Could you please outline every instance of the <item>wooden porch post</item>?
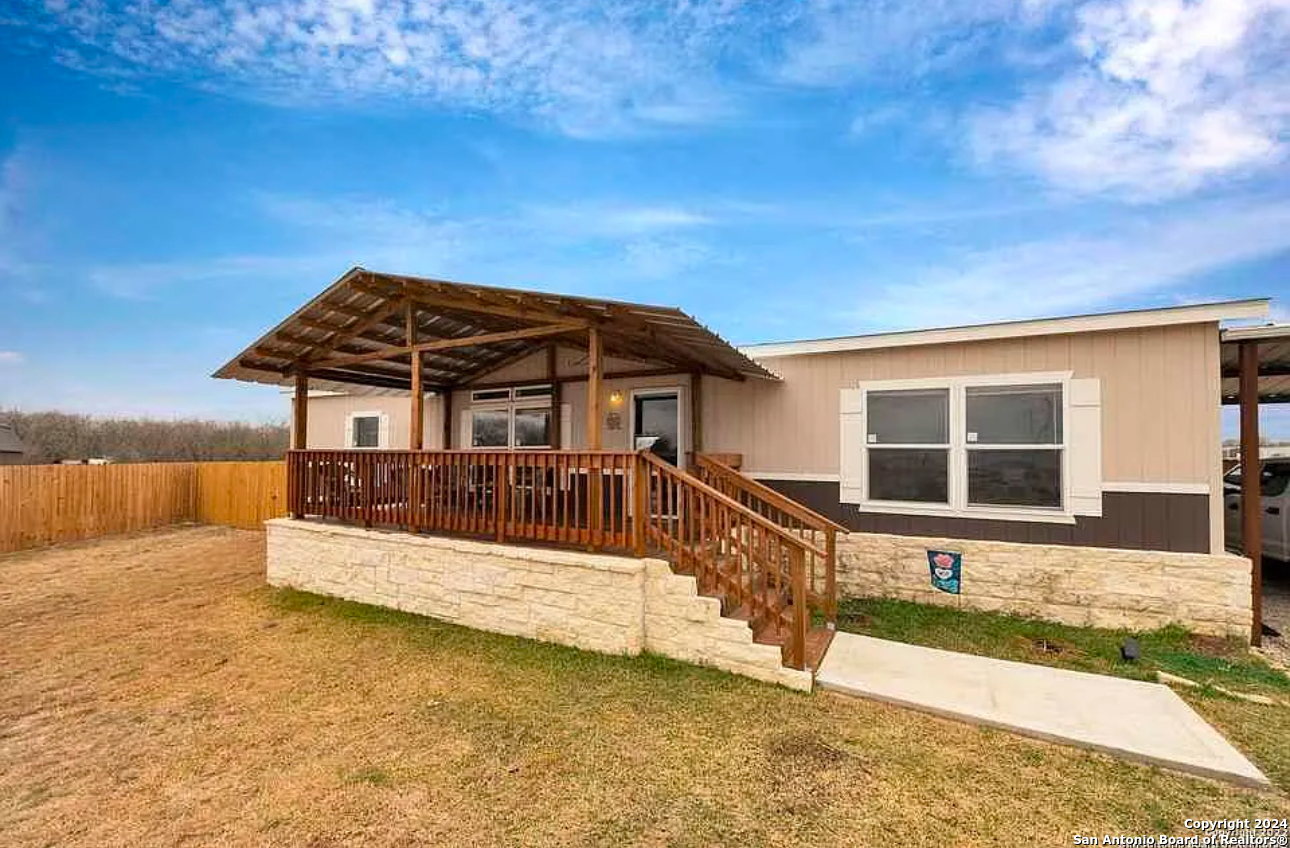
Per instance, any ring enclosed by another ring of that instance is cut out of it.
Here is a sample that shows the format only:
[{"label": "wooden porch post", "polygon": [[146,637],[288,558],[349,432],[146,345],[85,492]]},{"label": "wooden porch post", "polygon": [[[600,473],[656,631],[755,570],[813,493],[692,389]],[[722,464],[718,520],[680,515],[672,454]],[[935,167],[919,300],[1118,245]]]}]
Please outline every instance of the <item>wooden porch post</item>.
[{"label": "wooden porch post", "polygon": [[1242,535],[1244,553],[1252,561],[1252,615],[1251,644],[1256,647],[1261,646],[1262,626],[1262,537],[1261,464],[1259,452],[1258,342],[1246,341],[1239,345],[1239,389],[1241,485]]},{"label": "wooden porch post", "polygon": [[441,399],[442,423],[443,432],[442,435],[442,450],[448,450],[452,449],[453,412],[452,405],[453,389],[450,387],[444,390]]},{"label": "wooden porch post", "polygon": [[602,446],[601,421],[602,369],[602,345],[599,329],[592,326],[588,332],[588,374],[586,419],[587,435],[587,449],[592,450],[600,450]]},{"label": "wooden porch post", "polygon": [[301,367],[295,374],[295,390],[293,400],[292,450],[304,450],[307,446],[308,383],[308,373]]},{"label": "wooden porch post", "polygon": [[[598,451],[602,448],[601,424],[602,366],[602,344],[599,329],[593,325],[588,331],[588,377],[586,410],[587,450]],[[598,550],[603,542],[603,471],[597,458],[592,458],[588,464],[589,477],[588,522],[592,548]]]},{"label": "wooden porch post", "polygon": [[[308,378],[307,372],[299,367],[295,374],[295,388],[292,404],[292,425],[291,446],[292,450],[304,450],[307,446]],[[288,461],[287,499],[288,511],[293,518],[303,518],[305,514],[303,484],[305,461],[303,457],[290,457]]]},{"label": "wooden porch post", "polygon": [[[424,392],[422,368],[422,355],[414,350],[410,355],[411,395],[409,438],[410,451],[421,451],[424,446]],[[407,465],[409,476],[407,487],[409,504],[408,515],[408,530],[415,533],[420,527],[421,497],[421,467],[419,457],[413,455]],[[410,299],[407,305],[405,333],[409,347],[417,345],[417,308]]]},{"label": "wooden porch post", "polygon": [[703,452],[702,404],[701,393],[701,372],[696,372],[691,375],[690,388],[691,454],[697,455]]},{"label": "wooden porch post", "polygon": [[557,345],[553,343],[547,346],[546,372],[552,386],[552,403],[550,421],[551,432],[549,437],[552,448],[558,450],[568,446],[561,445],[561,384],[558,379],[557,366]]},{"label": "wooden porch post", "polygon": [[[420,353],[413,351],[410,358],[411,388],[410,450],[418,451],[424,448],[424,392],[422,374],[422,358]],[[409,300],[406,317],[406,335],[409,347],[416,346],[417,340],[416,306]]]}]

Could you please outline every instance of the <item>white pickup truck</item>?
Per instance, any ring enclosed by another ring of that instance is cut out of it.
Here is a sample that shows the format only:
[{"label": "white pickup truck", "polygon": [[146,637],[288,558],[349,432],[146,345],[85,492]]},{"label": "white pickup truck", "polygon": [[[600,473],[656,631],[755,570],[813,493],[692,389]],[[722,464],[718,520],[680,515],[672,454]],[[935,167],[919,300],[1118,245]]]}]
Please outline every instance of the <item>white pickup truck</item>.
[{"label": "white pickup truck", "polygon": [[[1262,461],[1261,478],[1261,519],[1264,557],[1290,562],[1290,458],[1270,458]],[[1241,467],[1237,466],[1224,476],[1225,540],[1228,549],[1240,550],[1242,531],[1242,513],[1240,501]]]}]

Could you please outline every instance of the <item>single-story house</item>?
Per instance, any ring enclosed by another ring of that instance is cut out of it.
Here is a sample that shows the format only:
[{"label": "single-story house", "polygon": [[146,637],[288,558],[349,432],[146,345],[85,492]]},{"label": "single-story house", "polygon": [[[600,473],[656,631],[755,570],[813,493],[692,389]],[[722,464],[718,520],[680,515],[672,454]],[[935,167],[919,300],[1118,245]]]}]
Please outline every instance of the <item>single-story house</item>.
[{"label": "single-story house", "polygon": [[[377,273],[355,268],[228,363],[215,376],[292,387],[291,518],[270,527],[270,577],[280,582],[410,608],[484,627],[614,650],[652,649],[750,672],[752,648],[731,660],[679,623],[694,610],[650,611],[677,575],[692,577],[694,603],[715,599],[718,617],[746,623],[754,648],[781,645],[787,673],[812,667],[830,637],[809,627],[809,608],[832,618],[839,594],[875,594],[1101,626],[1147,628],[1175,622],[1206,633],[1249,634],[1252,625],[1251,562],[1224,552],[1220,411],[1223,394],[1220,321],[1266,317],[1269,301],[1259,299],[993,324],[734,347],[678,309]],[[604,615],[570,624],[585,602],[526,595],[530,584],[549,594],[573,581],[527,578],[518,560],[539,558],[538,573],[580,567],[612,571],[626,561],[600,551],[639,558],[643,631],[609,636]],[[423,562],[422,573],[370,573],[371,562]],[[477,563],[469,578],[447,574],[462,560]],[[515,546],[515,542],[559,543],[572,550]]]},{"label": "single-story house", "polygon": [[25,447],[20,439],[11,423],[0,423],[0,465],[14,465],[23,463],[25,454]]}]

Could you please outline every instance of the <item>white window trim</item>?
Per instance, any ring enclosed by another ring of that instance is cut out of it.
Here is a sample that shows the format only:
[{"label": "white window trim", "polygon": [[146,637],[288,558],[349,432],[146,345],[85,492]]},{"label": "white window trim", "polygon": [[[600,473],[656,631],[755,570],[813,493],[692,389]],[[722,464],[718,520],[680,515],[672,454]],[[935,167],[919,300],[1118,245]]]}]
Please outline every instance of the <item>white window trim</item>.
[{"label": "white window trim", "polygon": [[[537,396],[511,400],[497,400],[473,403],[465,411],[469,425],[463,436],[465,440],[464,448],[470,450],[487,451],[491,450],[530,451],[551,450],[550,437],[546,446],[516,446],[515,441],[515,414],[519,411],[540,410],[553,411],[553,396]],[[505,411],[507,415],[507,445],[489,447],[473,445],[473,419],[475,412]],[[548,436],[552,435],[548,424]]]},{"label": "white window trim", "polygon": [[[389,449],[389,424],[388,414],[378,410],[365,410],[363,411],[353,411],[347,414],[345,426],[346,427],[345,442],[347,448],[358,450],[376,450]],[[361,418],[376,418],[378,422],[378,443],[376,447],[360,447],[356,445],[355,430],[355,420]]]},{"label": "white window trim", "polygon": [[[1069,436],[1071,371],[986,374],[924,379],[858,382],[854,387],[863,392],[862,405],[864,420],[868,420],[870,393],[877,392],[928,389],[947,389],[949,393],[948,505],[868,499],[869,483],[868,443],[860,445],[864,453],[861,462],[861,496],[857,503],[862,512],[1069,524],[1076,524],[1076,517],[1072,510]],[[1009,445],[1010,449],[1036,448],[1061,450],[1062,506],[1058,508],[1017,506],[973,505],[968,503],[966,467],[969,444],[966,440],[966,391],[968,387],[993,386],[1055,385],[1062,387],[1062,442],[1057,445]],[[878,446],[882,448],[916,447],[941,449],[941,445],[903,445],[894,443]]]}]

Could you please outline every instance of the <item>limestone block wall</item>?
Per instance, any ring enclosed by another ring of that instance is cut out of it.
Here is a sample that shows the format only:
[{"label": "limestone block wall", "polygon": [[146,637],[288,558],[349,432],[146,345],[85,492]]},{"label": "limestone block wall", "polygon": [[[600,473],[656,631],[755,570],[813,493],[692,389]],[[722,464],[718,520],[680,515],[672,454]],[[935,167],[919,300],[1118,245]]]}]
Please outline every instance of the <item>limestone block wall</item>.
[{"label": "limestone block wall", "polygon": [[[842,597],[886,597],[985,611],[1007,612],[1081,626],[1143,630],[1175,623],[1201,634],[1248,636],[1252,620],[1250,560],[1236,556],[1163,552],[968,540],[866,533],[853,533],[838,539],[838,586]],[[927,556],[928,549],[962,553],[961,595],[947,594],[931,587]]]},{"label": "limestone block wall", "polygon": [[674,575],[666,562],[385,531],[285,519],[266,521],[268,583],[426,615],[478,629],[558,643],[608,653],[634,655],[646,650],[807,691],[813,682],[809,673],[781,667],[779,648],[756,644],[745,622],[721,618],[717,600],[697,595],[693,578]]},{"label": "limestone block wall", "polygon": [[746,621],[721,617],[718,599],[698,595],[695,577],[674,574],[668,564],[661,560],[643,560],[645,572],[645,647],[649,651],[685,661],[719,668],[756,679],[806,691],[810,690],[813,681],[810,673],[782,666],[780,647],[756,643]]}]

